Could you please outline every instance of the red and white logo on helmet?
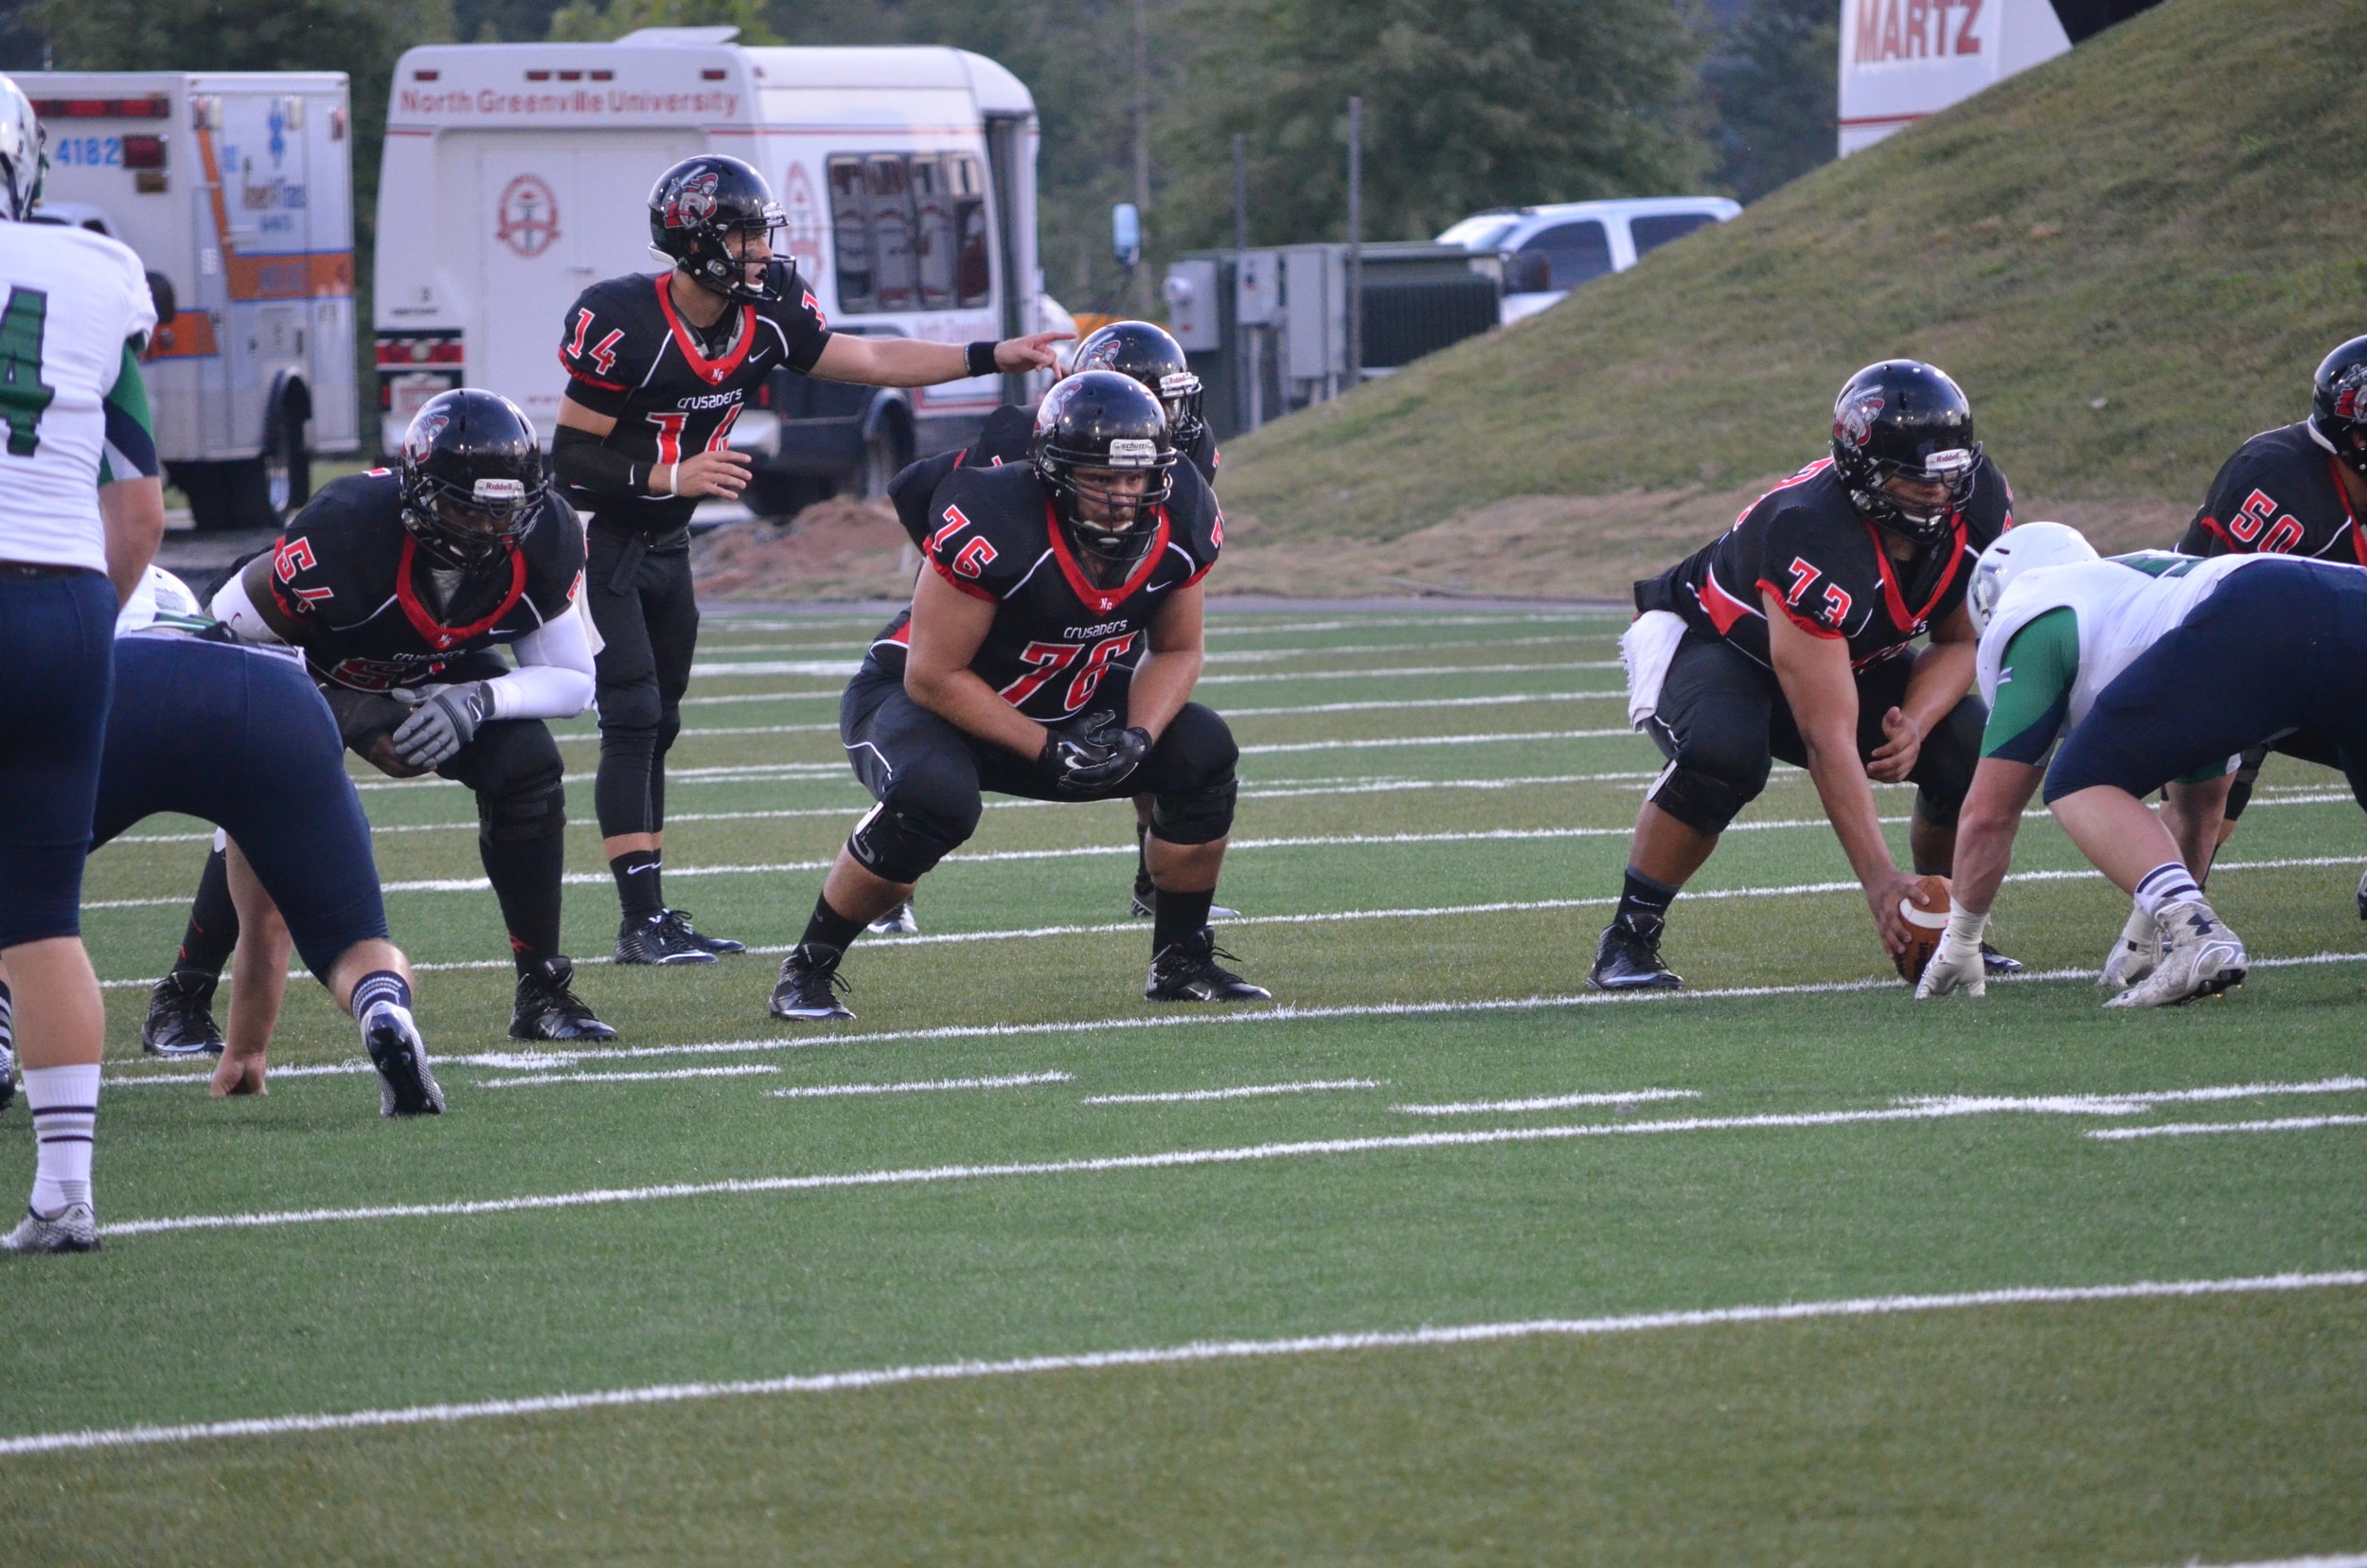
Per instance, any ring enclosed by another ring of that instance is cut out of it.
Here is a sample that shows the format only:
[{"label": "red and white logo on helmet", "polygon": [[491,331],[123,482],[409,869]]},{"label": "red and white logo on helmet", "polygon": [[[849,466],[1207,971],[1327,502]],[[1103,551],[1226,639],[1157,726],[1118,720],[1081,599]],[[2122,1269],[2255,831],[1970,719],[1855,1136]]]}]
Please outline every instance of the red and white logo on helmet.
[{"label": "red and white logo on helmet", "polygon": [[2333,382],[2336,397],[2334,412],[2337,419],[2358,420],[2367,420],[2367,360],[2349,368]]},{"label": "red and white logo on helmet", "polygon": [[1871,438],[1873,423],[1885,408],[1885,400],[1878,390],[1863,393],[1854,401],[1843,404],[1836,410],[1834,435],[1857,448],[1863,449]]},{"label": "red and white logo on helmet", "polygon": [[424,414],[414,421],[407,433],[405,446],[405,457],[414,463],[425,461],[433,453],[436,440],[447,427],[449,419],[445,413],[439,410]]},{"label": "red and white logo on helmet", "polygon": [[669,194],[664,211],[664,222],[668,228],[687,227],[705,222],[717,209],[716,194],[720,184],[720,172],[712,169],[695,171],[679,182]]}]

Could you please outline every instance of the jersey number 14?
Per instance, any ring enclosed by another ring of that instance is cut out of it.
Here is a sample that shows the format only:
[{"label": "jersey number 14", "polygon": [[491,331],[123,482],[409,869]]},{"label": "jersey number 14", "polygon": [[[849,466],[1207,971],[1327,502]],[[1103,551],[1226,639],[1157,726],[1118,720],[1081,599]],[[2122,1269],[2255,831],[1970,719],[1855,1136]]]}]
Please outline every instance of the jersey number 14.
[{"label": "jersey number 14", "polygon": [[14,457],[33,457],[38,452],[38,424],[57,394],[41,377],[46,312],[46,294],[41,290],[11,287],[4,310],[0,310],[0,421],[7,425],[7,451]]}]

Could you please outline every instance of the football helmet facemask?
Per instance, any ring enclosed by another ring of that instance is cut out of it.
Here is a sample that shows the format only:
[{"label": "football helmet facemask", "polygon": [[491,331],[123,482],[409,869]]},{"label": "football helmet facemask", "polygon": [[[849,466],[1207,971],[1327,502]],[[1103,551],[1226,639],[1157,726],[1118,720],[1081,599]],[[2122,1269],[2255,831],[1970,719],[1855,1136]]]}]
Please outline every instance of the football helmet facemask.
[{"label": "football helmet facemask", "polygon": [[1100,369],[1127,376],[1147,387],[1166,410],[1172,437],[1179,449],[1197,445],[1205,427],[1202,414],[1203,387],[1200,377],[1190,369],[1184,350],[1170,333],[1151,323],[1130,320],[1109,323],[1088,335],[1074,352],[1074,371]]},{"label": "football helmet facemask", "polygon": [[2320,365],[2314,376],[2312,412],[2308,422],[2312,437],[2361,477],[2367,477],[2367,335],[2339,345]]},{"label": "football helmet facemask", "polygon": [[[1936,367],[1913,360],[1890,360],[1866,366],[1848,379],[1835,402],[1831,448],[1835,469],[1859,511],[1875,525],[1921,543],[1932,543],[1948,534],[1953,517],[1971,498],[1982,455],[1968,401],[1954,382]],[[1919,504],[1893,493],[1887,482],[1894,479],[1946,485],[1944,499]]]},{"label": "football helmet facemask", "polygon": [[662,173],[650,193],[649,207],[651,253],[685,273],[702,287],[741,303],[770,303],[783,297],[769,280],[749,283],[745,262],[727,243],[729,234],[741,234],[743,245],[759,237],[774,252],[786,219],[762,173],[739,159],[717,154],[701,154],[680,161]]},{"label": "football helmet facemask", "polygon": [[[1102,584],[1122,580],[1137,564],[1156,535],[1158,510],[1171,495],[1176,452],[1164,407],[1140,383],[1110,370],[1088,370],[1059,381],[1039,405],[1029,462],[1051,497],[1056,518],[1074,550]],[[1115,474],[1143,472],[1147,480],[1139,492],[1111,483]]]},{"label": "football helmet facemask", "polygon": [[407,429],[399,469],[402,525],[423,553],[441,566],[473,569],[508,558],[540,518],[548,487],[543,459],[532,422],[509,400],[489,391],[463,388],[442,393],[422,406]]}]

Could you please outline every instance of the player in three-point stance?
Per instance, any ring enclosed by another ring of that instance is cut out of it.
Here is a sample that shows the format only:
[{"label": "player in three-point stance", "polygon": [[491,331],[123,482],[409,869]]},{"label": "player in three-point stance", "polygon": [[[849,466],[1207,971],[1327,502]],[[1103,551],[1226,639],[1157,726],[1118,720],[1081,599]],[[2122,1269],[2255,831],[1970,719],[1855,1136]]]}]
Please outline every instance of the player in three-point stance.
[{"label": "player in three-point stance", "polygon": [[0,987],[0,1047],[12,1025],[37,1142],[34,1182],[25,1219],[0,1238],[0,1250],[46,1253],[92,1250],[98,1244],[90,1181],[104,1026],[100,991],[80,934],[79,907],[113,681],[115,615],[146,569],[163,532],[162,489],[136,357],[157,320],[140,260],[121,243],[77,227],[30,224],[44,169],[44,134],[30,103],[13,81],[0,76],[0,950],[14,994]]},{"label": "player in three-point stance", "polygon": [[1204,488],[1180,505],[1166,414],[1140,384],[1099,370],[1060,381],[1040,404],[1030,462],[953,472],[932,501],[936,523],[911,606],[880,633],[842,703],[841,736],[856,774],[879,803],[856,826],[828,875],[800,943],[783,962],[771,1007],[776,1018],[845,1019],[839,965],[849,944],[976,829],[983,790],[1055,802],[1120,799],[1148,790],[1156,800],[1148,851],[1156,890],[1148,998],[1227,1002],[1269,994],[1221,967],[1208,918],[1234,813],[1237,749],[1222,719],[1188,699],[1202,664],[1202,579],[1222,548],[1221,518]]},{"label": "player in three-point stance", "polygon": [[[1213,490],[1220,458],[1213,432],[1201,415],[1203,387],[1175,338],[1155,324],[1120,320],[1097,328],[1080,342],[1071,360],[1071,374],[1096,368],[1127,376],[1148,388],[1167,413],[1170,437],[1178,454],[1187,461],[1174,470],[1176,485],[1188,490],[1195,479]],[[933,531],[931,503],[937,486],[955,470],[1026,462],[1033,437],[1033,410],[1006,404],[989,413],[979,437],[970,447],[924,458],[900,472],[888,490],[900,525],[919,551]],[[1134,796],[1138,857],[1130,912],[1140,919],[1153,916],[1153,882],[1148,869],[1148,840],[1154,800],[1147,793]],[[869,927],[881,934],[910,934],[919,929],[909,899]],[[1213,906],[1211,919],[1234,918],[1237,911]]]},{"label": "player in three-point stance", "polygon": [[[573,600],[584,561],[582,532],[570,507],[550,490],[531,421],[496,393],[462,388],[432,399],[411,421],[398,467],[332,482],[289,523],[278,542],[217,592],[211,612],[240,639],[301,648],[349,747],[393,777],[436,774],[468,786],[478,799],[480,856],[503,913],[518,974],[511,1039],[608,1040],[614,1035],[572,990],[572,964],[560,951],[565,815],[560,754],[543,720],[578,714],[594,694],[590,640]],[[503,645],[518,661],[512,670],[493,650]]]},{"label": "player in three-point stance", "polygon": [[[1737,813],[1763,791],[1774,757],[1806,767],[1892,953],[1907,945],[1899,904],[1912,883],[1894,864],[1878,818],[1871,782],[1917,784],[1910,838],[1918,875],[1949,872],[1958,808],[1973,773],[1984,709],[1971,695],[1974,633],[1962,606],[1972,559],[2011,524],[2011,490],[1976,439],[1969,402],[1949,377],[1921,362],[1892,360],[1863,368],[1846,382],[1835,404],[1830,454],[1753,504],[1725,534],[1663,575],[1635,584],[1639,617],[1621,643],[1629,674],[1630,714],[1669,760],[1641,809],[1621,898],[1588,977],[1595,989],[1666,989],[1682,984],[1659,953],[1667,909]],[[1928,630],[1931,645],[1917,655],[1911,642]],[[1992,953],[1993,968],[2020,967]]]},{"label": "player in three-point stance", "polygon": [[785,220],[763,176],[737,158],[703,153],[668,168],[648,200],[651,249],[671,270],[602,281],[581,294],[564,321],[559,357],[570,379],[555,432],[553,469],[588,517],[588,607],[602,642],[596,659],[601,748],[595,801],[622,910],[614,961],[631,964],[707,963],[744,945],[696,932],[685,914],[666,908],[661,886],[665,757],[680,727],[679,704],[687,686],[699,623],[689,567],[687,526],[700,499],[737,497],[748,482],[749,459],[727,444],[748,395],[782,368],[828,380],[881,386],[918,386],[1051,365],[1054,332],[963,347],[911,339],[831,334],[808,286],[773,247]]},{"label": "player in three-point stance", "polygon": [[1965,813],[1950,922],[1918,993],[1981,992],[1980,970],[1966,962],[2004,873],[2018,822],[2057,734],[2064,739],[2042,775],[2046,803],[2087,857],[2153,917],[2156,932],[2109,983],[2128,984],[2108,1006],[2171,1006],[2240,985],[2249,963],[2241,942],[2204,900],[2189,854],[2143,797],[2177,779],[2205,791],[2224,788],[2231,759],[2269,737],[2298,729],[2321,737],[2367,806],[2367,571],[2324,561],[2260,554],[2206,559],[2152,551],[2098,561],[2073,530],[2052,527],[2025,543],[2019,528],[1984,556],[1972,591],[1981,618],[1980,681],[1999,701]]}]

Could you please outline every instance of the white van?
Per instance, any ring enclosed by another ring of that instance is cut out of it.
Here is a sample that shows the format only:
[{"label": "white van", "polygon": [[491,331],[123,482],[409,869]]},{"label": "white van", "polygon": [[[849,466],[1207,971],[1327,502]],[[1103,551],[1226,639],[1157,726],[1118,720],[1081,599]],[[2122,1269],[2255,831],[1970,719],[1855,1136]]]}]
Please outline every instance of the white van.
[{"label": "white van", "polygon": [[348,87],[344,73],[30,72],[15,75],[47,131],[49,166],[36,219],[95,229],[125,242],[141,258],[158,299],[160,325],[143,365],[160,454],[201,528],[270,526],[309,495],[311,454],[350,453],[359,448],[359,395],[356,376]]},{"label": "white van", "polygon": [[1505,289],[1500,319],[1507,326],[1557,303],[1574,288],[1595,277],[1632,267],[1643,255],[1702,225],[1733,220],[1741,210],[1737,203],[1724,198],[1689,196],[1597,201],[1495,209],[1466,218],[1439,235],[1435,242],[1505,256]]},{"label": "white van", "polygon": [[[1032,97],[1009,71],[981,56],[945,47],[740,48],[728,27],[648,28],[614,42],[441,45],[408,50],[395,70],[380,192],[374,308],[383,431],[390,454],[420,402],[464,382],[510,396],[549,439],[566,382],[557,357],[566,308],[584,287],[604,277],[660,270],[650,251],[646,195],[664,168],[702,151],[739,156],[765,174],[788,216],[786,243],[833,330],[960,344],[1034,331],[1040,310],[1034,169],[1040,134]],[[913,454],[966,441],[998,402],[1025,395],[1020,378],[986,377],[926,389],[874,389],[816,381],[782,370],[735,425],[731,443],[757,459],[750,508],[775,516],[835,488],[876,493]]]}]

